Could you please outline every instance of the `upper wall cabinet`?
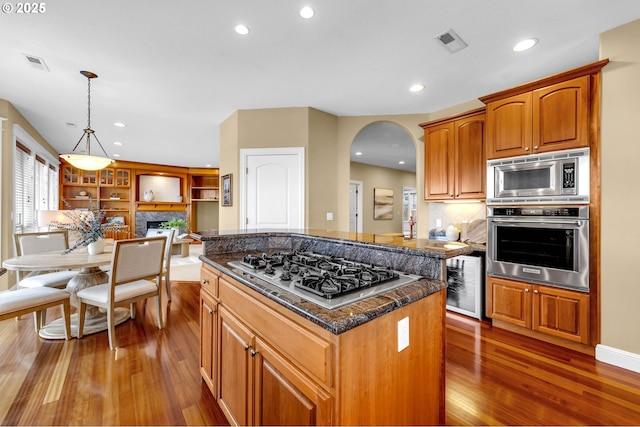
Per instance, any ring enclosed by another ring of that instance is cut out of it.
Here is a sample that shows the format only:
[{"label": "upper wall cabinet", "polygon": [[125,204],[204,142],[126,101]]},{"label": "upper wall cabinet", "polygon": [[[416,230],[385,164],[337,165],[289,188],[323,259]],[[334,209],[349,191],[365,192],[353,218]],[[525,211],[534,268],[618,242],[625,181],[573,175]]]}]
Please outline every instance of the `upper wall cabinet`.
[{"label": "upper wall cabinet", "polygon": [[596,75],[607,62],[605,60],[502,92],[480,98],[487,105],[486,116],[486,133],[487,159],[501,158],[590,146],[591,140],[590,133],[593,108],[599,108],[597,92],[599,85]]},{"label": "upper wall cabinet", "polygon": [[425,157],[424,169],[425,173],[425,200],[432,201],[440,201],[458,199],[482,199],[486,198],[485,189],[485,174],[486,170],[485,159],[484,130],[485,116],[483,108],[457,116],[438,121],[421,124],[424,129]]}]

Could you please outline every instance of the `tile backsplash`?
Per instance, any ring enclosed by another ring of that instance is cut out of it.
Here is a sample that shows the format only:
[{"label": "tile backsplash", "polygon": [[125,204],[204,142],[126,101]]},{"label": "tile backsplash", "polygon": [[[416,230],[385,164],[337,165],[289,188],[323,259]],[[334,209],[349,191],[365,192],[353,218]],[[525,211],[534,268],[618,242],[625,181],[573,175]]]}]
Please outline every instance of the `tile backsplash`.
[{"label": "tile backsplash", "polygon": [[474,202],[472,203],[429,203],[429,229],[436,229],[437,220],[440,219],[442,228],[446,228],[451,222],[460,229],[463,221],[481,220],[486,219],[486,204],[482,202]]}]

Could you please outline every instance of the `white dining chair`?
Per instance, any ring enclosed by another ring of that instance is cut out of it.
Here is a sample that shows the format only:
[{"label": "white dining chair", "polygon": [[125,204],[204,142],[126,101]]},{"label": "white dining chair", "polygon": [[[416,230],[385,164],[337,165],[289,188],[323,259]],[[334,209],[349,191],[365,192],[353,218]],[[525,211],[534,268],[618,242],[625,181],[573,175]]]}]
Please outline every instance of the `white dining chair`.
[{"label": "white dining chair", "polygon": [[172,248],[172,244],[174,236],[174,229],[163,229],[149,228],[146,233],[146,237],[165,236],[167,240],[166,239],[165,253],[163,267],[163,274],[166,292],[168,301],[171,301],[170,280],[170,264]]},{"label": "white dining chair", "polygon": [[147,237],[135,239],[121,240],[115,242],[112,258],[110,279],[108,283],[90,287],[80,290],[77,294],[79,306],[78,337],[82,339],[87,305],[97,306],[104,309],[107,314],[109,345],[112,350],[116,348],[115,325],[115,307],[130,305],[131,318],[135,318],[135,302],[156,296],[158,328],[162,329],[161,282],[163,260],[166,241],[165,237]]},{"label": "white dining chair", "polygon": [[34,317],[36,333],[40,330],[43,323],[41,316],[46,312],[47,308],[61,305],[62,307],[65,331],[65,337],[67,340],[71,339],[70,324],[70,294],[65,290],[53,288],[41,287],[43,288],[24,288],[11,291],[0,292],[0,321],[11,318],[18,317],[24,314],[34,313]]},{"label": "white dining chair", "polygon": [[[69,248],[68,235],[67,230],[26,233],[18,233],[14,234],[15,249],[17,256],[35,254],[52,251],[63,251]],[[70,279],[74,277],[78,272],[73,270],[62,270],[64,271],[46,272],[24,272],[18,271],[18,288],[32,288],[43,287],[64,288]]]}]

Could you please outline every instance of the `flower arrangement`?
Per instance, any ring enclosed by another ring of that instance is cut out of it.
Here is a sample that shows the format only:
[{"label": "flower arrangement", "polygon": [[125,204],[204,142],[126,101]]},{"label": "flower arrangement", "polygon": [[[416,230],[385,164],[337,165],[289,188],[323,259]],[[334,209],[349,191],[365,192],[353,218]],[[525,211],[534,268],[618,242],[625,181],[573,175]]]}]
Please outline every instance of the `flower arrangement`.
[{"label": "flower arrangement", "polygon": [[70,248],[63,251],[63,254],[67,254],[81,246],[87,246],[101,238],[105,238],[105,232],[115,228],[115,224],[110,220],[106,220],[104,212],[94,208],[92,200],[90,199],[90,206],[89,210],[74,210],[67,202],[63,200],[64,204],[70,210],[63,212],[70,221],[55,221],[50,224],[57,228],[68,230],[78,235],[78,238]]}]

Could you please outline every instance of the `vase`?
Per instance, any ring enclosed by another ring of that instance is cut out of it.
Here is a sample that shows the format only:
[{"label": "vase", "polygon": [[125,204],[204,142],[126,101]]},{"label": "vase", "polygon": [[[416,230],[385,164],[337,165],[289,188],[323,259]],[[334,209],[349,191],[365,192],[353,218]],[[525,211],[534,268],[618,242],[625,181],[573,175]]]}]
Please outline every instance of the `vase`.
[{"label": "vase", "polygon": [[445,234],[448,241],[457,241],[459,237],[459,232],[456,226],[451,223],[450,223],[446,230]]},{"label": "vase", "polygon": [[102,238],[98,238],[97,240],[93,242],[88,244],[88,247],[87,245],[89,255],[96,255],[104,252],[104,239]]},{"label": "vase", "polygon": [[150,202],[154,200],[154,194],[152,190],[145,190],[143,197],[146,202]]}]

